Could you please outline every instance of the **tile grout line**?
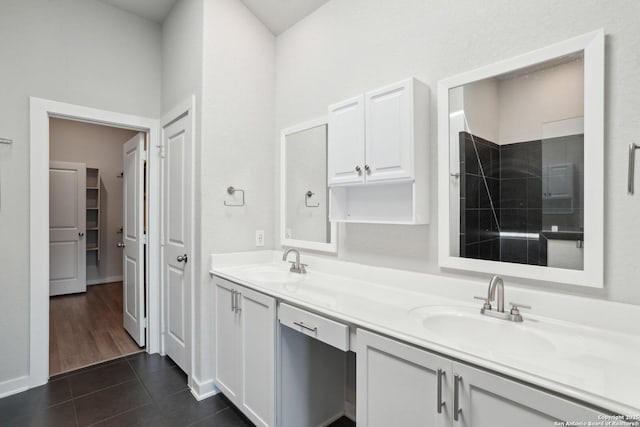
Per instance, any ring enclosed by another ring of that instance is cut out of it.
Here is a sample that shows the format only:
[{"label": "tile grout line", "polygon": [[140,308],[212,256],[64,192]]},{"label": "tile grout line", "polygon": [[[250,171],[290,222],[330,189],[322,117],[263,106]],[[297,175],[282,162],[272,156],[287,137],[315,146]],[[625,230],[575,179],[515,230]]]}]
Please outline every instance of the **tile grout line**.
[{"label": "tile grout line", "polygon": [[[149,391],[143,381],[139,376],[137,372],[130,363],[128,359],[125,359],[131,368],[134,372],[134,374],[150,397],[154,405],[164,414],[164,412],[162,408],[153,396]],[[218,410],[211,414],[198,419],[189,424],[190,425],[194,424],[213,416],[226,409],[231,407],[225,403],[225,407]],[[174,396],[187,390],[190,392],[192,390],[186,382],[186,388],[167,395],[166,397]],[[162,368],[155,372],[162,370],[174,369],[178,369],[183,372],[180,367],[176,363],[173,366]]]},{"label": "tile grout line", "polygon": [[[91,426],[99,425],[99,424],[136,410],[140,408],[150,404],[154,406],[158,407],[157,403],[134,368],[131,364],[127,356],[120,357],[127,365],[133,373],[135,378],[115,385],[114,386],[130,382],[136,381],[142,387],[149,398],[151,403],[145,403],[129,409],[123,412],[118,413],[110,416],[90,425]],[[101,389],[100,391],[107,389],[113,386],[112,386]]]}]

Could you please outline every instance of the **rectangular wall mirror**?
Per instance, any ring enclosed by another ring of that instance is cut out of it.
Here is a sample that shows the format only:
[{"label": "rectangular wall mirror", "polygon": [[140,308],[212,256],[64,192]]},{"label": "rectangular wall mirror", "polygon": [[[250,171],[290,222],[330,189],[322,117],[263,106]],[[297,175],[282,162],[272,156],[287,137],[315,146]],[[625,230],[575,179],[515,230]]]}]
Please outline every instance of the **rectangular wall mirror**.
[{"label": "rectangular wall mirror", "polygon": [[281,135],[281,245],[286,246],[336,253],[337,249],[337,226],[330,223],[328,212],[327,161],[327,132],[328,126],[326,118],[313,120],[282,130]]},{"label": "rectangular wall mirror", "polygon": [[603,105],[604,33],[598,31],[439,82],[439,140],[440,264],[447,267],[602,288],[603,220]]}]

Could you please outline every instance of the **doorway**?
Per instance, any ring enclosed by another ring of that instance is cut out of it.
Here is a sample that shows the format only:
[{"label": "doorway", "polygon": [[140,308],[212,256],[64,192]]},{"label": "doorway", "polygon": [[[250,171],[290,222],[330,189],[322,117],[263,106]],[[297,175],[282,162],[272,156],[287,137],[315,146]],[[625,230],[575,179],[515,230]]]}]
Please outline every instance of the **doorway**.
[{"label": "doorway", "polygon": [[49,372],[51,376],[142,351],[145,345],[144,320],[146,316],[145,298],[144,239],[146,232],[146,183],[144,179],[146,132],[61,118],[51,117],[49,121],[49,198],[50,246]]},{"label": "doorway", "polygon": [[144,297],[146,305],[146,353],[163,353],[161,346],[161,299],[160,254],[160,174],[161,164],[158,146],[160,142],[159,120],[31,97],[30,102],[30,152],[29,219],[30,223],[29,244],[30,298],[29,363],[29,373],[22,382],[25,389],[45,384],[49,378],[49,301],[50,295],[49,270],[49,226],[49,118],[59,118],[132,130],[146,134],[150,152],[146,155],[147,167],[143,173],[147,183],[147,198],[146,227],[148,231],[143,269],[147,284]]}]

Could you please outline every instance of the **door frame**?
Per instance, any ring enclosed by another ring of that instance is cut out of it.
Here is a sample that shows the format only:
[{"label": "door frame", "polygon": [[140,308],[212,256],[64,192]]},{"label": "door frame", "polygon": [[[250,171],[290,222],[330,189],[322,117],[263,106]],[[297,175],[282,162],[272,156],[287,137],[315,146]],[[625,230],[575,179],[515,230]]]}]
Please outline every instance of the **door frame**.
[{"label": "door frame", "polygon": [[146,267],[147,279],[146,297],[147,317],[147,345],[145,351],[149,353],[160,353],[161,309],[160,244],[160,158],[157,147],[160,143],[160,120],[60,102],[30,96],[29,211],[29,283],[30,289],[29,364],[28,387],[33,387],[47,383],[49,376],[49,175],[49,118],[58,118],[140,131],[147,134],[147,241]]}]

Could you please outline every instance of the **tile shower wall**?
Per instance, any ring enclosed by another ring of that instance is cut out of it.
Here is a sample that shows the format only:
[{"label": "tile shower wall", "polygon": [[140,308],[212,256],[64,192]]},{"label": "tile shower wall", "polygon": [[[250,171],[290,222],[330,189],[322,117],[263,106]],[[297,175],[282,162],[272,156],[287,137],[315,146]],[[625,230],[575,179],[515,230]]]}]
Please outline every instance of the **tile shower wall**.
[{"label": "tile shower wall", "polygon": [[[542,229],[542,145],[541,140],[500,145],[500,226],[502,231],[507,232],[530,233],[539,233]],[[532,239],[516,237],[502,237],[501,242],[501,261],[537,265],[546,265],[546,245],[541,246],[538,238]]]},{"label": "tile shower wall", "polygon": [[[460,256],[535,265],[547,265],[547,240],[542,236],[538,238],[500,236],[500,232],[537,233],[555,226],[562,231],[582,231],[583,217],[583,169],[584,159],[582,135],[574,135],[544,140],[539,140],[500,145],[462,131],[459,136],[460,148],[460,191],[461,203]],[[568,175],[560,177],[563,181],[571,181],[573,189],[571,200],[567,206],[558,206],[558,197],[546,197],[550,180],[560,178],[556,175],[563,165],[571,165],[572,169],[564,169]]]},{"label": "tile shower wall", "polygon": [[[500,202],[500,149],[498,145],[487,140],[472,135],[466,132],[461,132],[459,136],[460,148],[460,204],[461,219],[460,230],[460,256],[470,258],[479,258],[481,254],[483,259],[500,260],[500,239],[498,226]],[[486,179],[486,184],[483,178],[483,172]],[[473,139],[476,143],[474,148]]]}]

